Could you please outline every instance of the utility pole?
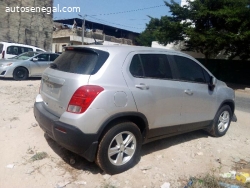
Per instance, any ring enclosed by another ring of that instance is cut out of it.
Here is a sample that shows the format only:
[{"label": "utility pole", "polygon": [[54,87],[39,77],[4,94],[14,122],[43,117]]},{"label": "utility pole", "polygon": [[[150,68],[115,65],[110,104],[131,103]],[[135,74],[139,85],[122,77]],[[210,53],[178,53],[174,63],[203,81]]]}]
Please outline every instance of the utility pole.
[{"label": "utility pole", "polygon": [[85,26],[85,18],[87,15],[86,14],[83,16],[79,14],[78,14],[82,19],[82,45],[84,45],[84,40]]}]

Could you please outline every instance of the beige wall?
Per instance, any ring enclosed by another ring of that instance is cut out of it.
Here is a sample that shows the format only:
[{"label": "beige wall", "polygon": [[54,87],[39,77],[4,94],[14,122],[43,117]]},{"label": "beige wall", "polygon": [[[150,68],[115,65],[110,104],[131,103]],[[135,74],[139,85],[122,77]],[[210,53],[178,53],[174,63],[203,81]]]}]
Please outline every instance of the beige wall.
[{"label": "beige wall", "polygon": [[15,6],[24,7],[53,7],[53,0],[0,0],[0,41],[5,41],[10,42],[21,43],[36,46],[44,49],[48,51],[52,50],[52,43],[53,21],[53,13],[49,14],[41,12],[39,13],[34,12],[32,13],[11,12],[9,13],[6,12],[6,7],[17,7]]}]

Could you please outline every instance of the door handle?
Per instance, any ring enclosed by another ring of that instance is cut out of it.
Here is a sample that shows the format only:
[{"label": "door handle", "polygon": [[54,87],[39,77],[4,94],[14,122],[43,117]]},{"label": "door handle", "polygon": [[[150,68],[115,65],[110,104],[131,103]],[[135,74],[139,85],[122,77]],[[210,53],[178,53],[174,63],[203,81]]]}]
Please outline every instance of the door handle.
[{"label": "door handle", "polygon": [[189,95],[193,95],[193,94],[192,90],[188,89],[184,90],[185,93]]},{"label": "door handle", "polygon": [[144,83],[140,83],[140,84],[135,85],[135,87],[140,89],[145,90],[149,89],[149,86],[145,85]]}]

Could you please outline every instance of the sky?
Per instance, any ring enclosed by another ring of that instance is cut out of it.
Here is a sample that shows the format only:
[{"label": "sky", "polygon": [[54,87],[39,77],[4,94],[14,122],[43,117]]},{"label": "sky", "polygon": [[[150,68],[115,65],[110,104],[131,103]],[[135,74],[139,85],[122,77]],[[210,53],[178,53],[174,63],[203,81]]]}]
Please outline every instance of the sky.
[{"label": "sky", "polygon": [[[150,19],[148,16],[156,18],[160,18],[161,16],[170,15],[169,10],[165,5],[163,0],[103,0],[54,0],[54,4],[53,6],[57,7],[59,3],[60,7],[80,7],[81,13],[71,13],[67,12],[55,13],[53,15],[54,20],[60,19],[75,18],[82,18],[77,14],[86,15],[86,20],[87,20],[119,28],[131,31],[140,33],[145,30],[146,26]],[[181,0],[175,0],[175,2],[180,3]],[[169,2],[171,0],[165,0]]]}]

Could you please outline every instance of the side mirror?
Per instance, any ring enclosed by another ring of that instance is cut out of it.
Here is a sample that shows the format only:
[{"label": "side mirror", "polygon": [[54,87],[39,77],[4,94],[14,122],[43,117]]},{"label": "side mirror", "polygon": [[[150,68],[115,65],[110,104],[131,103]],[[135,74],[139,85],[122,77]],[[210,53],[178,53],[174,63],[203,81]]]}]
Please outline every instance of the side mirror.
[{"label": "side mirror", "polygon": [[210,75],[210,79],[208,85],[210,90],[213,90],[217,82],[217,79],[215,77],[211,76]]},{"label": "side mirror", "polygon": [[32,60],[33,62],[37,62],[38,60],[38,58],[33,58]]}]

